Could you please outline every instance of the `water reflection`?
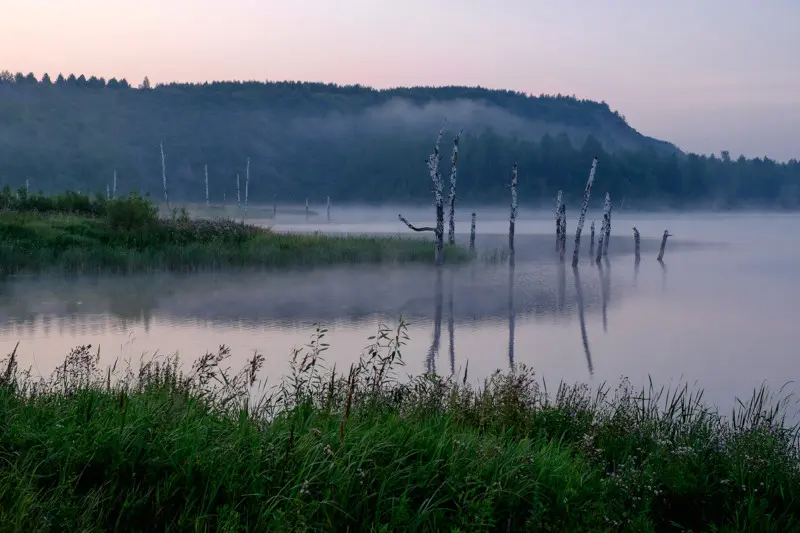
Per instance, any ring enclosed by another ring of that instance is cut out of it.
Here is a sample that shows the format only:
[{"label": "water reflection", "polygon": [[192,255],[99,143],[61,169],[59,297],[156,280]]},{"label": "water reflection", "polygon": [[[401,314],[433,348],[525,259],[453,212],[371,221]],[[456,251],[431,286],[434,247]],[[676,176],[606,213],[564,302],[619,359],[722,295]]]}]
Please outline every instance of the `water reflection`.
[{"label": "water reflection", "polygon": [[516,317],[514,305],[515,273],[515,267],[512,262],[509,266],[508,295],[508,352],[509,368],[513,370],[514,366],[515,356],[514,352],[515,346],[515,335]]},{"label": "water reflection", "polygon": [[582,342],[587,362],[588,371],[591,377],[594,373],[594,372],[588,339],[588,335],[586,325],[584,305],[583,294],[580,279],[579,269],[576,265],[573,269],[578,311]]},{"label": "water reflection", "polygon": [[455,375],[455,325],[454,302],[454,279],[455,273],[451,272],[448,277],[449,279],[448,302],[448,330],[449,344],[450,370],[451,375]]},{"label": "water reflection", "polygon": [[431,373],[436,373],[436,359],[439,353],[443,310],[443,289],[442,285],[443,267],[436,267],[434,295],[434,324],[433,337],[428,354],[427,363],[427,371]]},{"label": "water reflection", "polygon": [[601,286],[602,310],[602,320],[604,333],[608,331],[608,305],[610,298],[610,291],[611,283],[610,279],[611,275],[611,264],[606,256],[602,261],[597,263]]}]

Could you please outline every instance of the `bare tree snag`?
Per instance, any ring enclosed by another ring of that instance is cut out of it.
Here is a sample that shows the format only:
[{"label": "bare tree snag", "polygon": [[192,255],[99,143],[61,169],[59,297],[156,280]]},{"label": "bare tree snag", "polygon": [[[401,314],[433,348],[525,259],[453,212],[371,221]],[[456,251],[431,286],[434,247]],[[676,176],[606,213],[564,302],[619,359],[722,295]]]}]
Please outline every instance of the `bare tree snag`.
[{"label": "bare tree snag", "polygon": [[476,226],[476,214],[474,211],[471,216],[471,221],[470,236],[469,247],[470,251],[474,253],[475,248]]},{"label": "bare tree snag", "polygon": [[168,193],[167,183],[167,179],[165,165],[165,155],[163,147],[163,140],[160,144],[161,159],[162,169],[162,178],[163,188],[165,200],[167,204],[168,209],[171,209]]},{"label": "bare tree snag", "polygon": [[575,267],[578,265],[581,233],[585,222],[586,210],[587,212],[592,187],[595,176],[598,160],[599,159],[595,156],[592,162],[589,175],[585,189],[583,201],[576,229],[575,240],[575,245],[573,255],[572,266]]},{"label": "bare tree snag", "polygon": [[659,253],[657,259],[660,262],[662,262],[665,251],[665,249],[667,242],[668,237],[673,236],[665,229],[663,234]]},{"label": "bare tree snag", "polygon": [[204,164],[205,186],[205,194],[206,206],[210,205],[209,193],[209,189],[208,172],[207,163],[205,166]]},{"label": "bare tree snag", "polygon": [[457,164],[459,144],[460,137],[462,132],[460,131],[453,140],[453,149],[451,157],[450,187],[448,200],[449,206],[449,216],[448,239],[448,243],[452,245],[455,244],[455,223],[454,219],[455,213],[456,189],[457,173]]},{"label": "bare tree snag", "polygon": [[511,266],[515,264],[515,223],[517,215],[518,205],[517,189],[518,181],[518,166],[516,162],[512,167],[512,174],[510,187],[511,191],[511,200],[509,224],[509,258]]},{"label": "bare tree snag", "polygon": [[608,252],[609,240],[610,242],[611,222],[612,203],[610,193],[606,193],[604,209],[604,220],[605,224],[604,229],[604,237],[603,256],[607,256]]},{"label": "bare tree snag", "polygon": [[440,267],[443,263],[444,204],[443,195],[443,181],[438,169],[440,160],[440,145],[444,126],[443,122],[436,139],[433,153],[428,158],[426,162],[433,185],[436,215],[436,227],[432,228],[426,227],[422,228],[418,228],[409,223],[401,214],[398,215],[399,219],[405,223],[408,227],[414,231],[433,231],[435,236],[435,265]]}]

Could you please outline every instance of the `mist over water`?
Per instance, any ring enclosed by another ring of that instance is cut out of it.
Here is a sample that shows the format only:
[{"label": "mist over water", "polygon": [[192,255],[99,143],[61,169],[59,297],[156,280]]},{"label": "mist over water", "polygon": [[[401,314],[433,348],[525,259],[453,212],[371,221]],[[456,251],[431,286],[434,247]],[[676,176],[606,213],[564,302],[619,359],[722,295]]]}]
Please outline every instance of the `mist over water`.
[{"label": "mist over water", "polygon": [[[356,360],[381,321],[394,326],[401,315],[409,321],[410,341],[403,351],[407,373],[418,374],[432,368],[441,374],[462,372],[468,360],[471,381],[523,362],[554,386],[559,381],[616,384],[623,375],[636,384],[646,384],[649,375],[657,385],[684,382],[704,388],[708,399],[727,411],[736,396],[746,396],[764,381],[776,390],[800,372],[796,335],[796,317],[800,315],[800,287],[795,274],[800,255],[800,215],[756,213],[613,213],[609,258],[598,267],[589,257],[589,224],[601,216],[590,212],[583,232],[581,262],[576,273],[569,264],[575,231],[575,218],[568,219],[567,264],[557,262],[553,213],[521,210],[517,223],[517,258],[513,273],[506,263],[484,261],[437,270],[423,265],[341,266],[290,271],[144,275],[124,277],[16,277],[0,282],[0,351],[10,352],[18,341],[22,366],[32,365],[34,373],[49,374],[71,347],[81,344],[100,346],[102,362],[177,351],[185,363],[222,344],[231,346],[236,366],[256,350],[267,355],[266,372],[273,383],[287,371],[289,351],[308,342],[316,323],[328,328],[326,363],[341,368]],[[412,235],[396,217],[399,211],[414,224],[431,225],[432,208],[334,206],[328,223],[324,206],[314,206],[307,221],[302,209],[279,211],[277,220],[249,219],[283,231]],[[477,211],[478,255],[500,257],[507,244],[507,209],[458,206],[458,242],[467,244],[470,212]],[[636,268],[633,255],[633,225],[642,233],[642,261]],[[663,229],[671,232],[663,267],[655,260]],[[786,390],[800,391],[793,383]]]}]

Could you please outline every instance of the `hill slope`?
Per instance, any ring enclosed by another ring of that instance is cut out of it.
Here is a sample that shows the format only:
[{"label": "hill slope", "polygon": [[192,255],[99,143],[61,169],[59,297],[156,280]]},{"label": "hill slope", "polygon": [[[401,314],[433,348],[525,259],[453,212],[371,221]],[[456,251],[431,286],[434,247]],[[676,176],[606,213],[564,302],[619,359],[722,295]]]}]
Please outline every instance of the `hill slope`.
[{"label": "hill slope", "polygon": [[602,160],[599,176],[614,195],[679,203],[689,199],[710,199],[727,206],[740,197],[770,201],[787,196],[793,206],[799,191],[785,186],[797,179],[797,166],[777,165],[769,170],[771,182],[742,197],[744,183],[731,194],[730,179],[744,179],[743,168],[714,158],[688,158],[671,144],[641,135],[605,104],[562,96],[531,97],[515,92],[463,87],[375,89],[364,87],[300,82],[180,84],[134,89],[123,83],[82,77],[39,82],[31,77],[0,75],[0,182],[18,186],[30,177],[33,188],[48,191],[67,189],[103,191],[117,169],[120,193],[138,189],[161,195],[160,141],[164,143],[171,198],[200,200],[204,194],[204,169],[207,164],[212,200],[235,199],[237,172],[243,185],[247,157],[251,163],[250,201],[321,199],[329,195],[337,201],[404,201],[430,198],[430,186],[424,163],[443,117],[448,119],[442,152],[447,166],[450,139],[456,130],[464,129],[458,197],[472,201],[505,201],[508,168],[517,160],[523,172],[520,193],[525,201],[552,197],[559,188],[579,196],[592,155],[599,154]]}]

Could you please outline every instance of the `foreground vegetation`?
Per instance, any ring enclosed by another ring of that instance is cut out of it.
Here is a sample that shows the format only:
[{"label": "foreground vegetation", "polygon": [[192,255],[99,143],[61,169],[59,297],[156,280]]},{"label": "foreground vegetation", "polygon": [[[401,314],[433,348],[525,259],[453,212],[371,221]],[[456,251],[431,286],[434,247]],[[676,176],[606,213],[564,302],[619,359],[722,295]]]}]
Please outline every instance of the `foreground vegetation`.
[{"label": "foreground vegetation", "polygon": [[[71,272],[175,270],[214,269],[236,267],[286,267],[340,263],[379,262],[433,262],[433,243],[424,239],[357,236],[339,237],[319,235],[276,234],[267,229],[226,219],[208,220],[192,220],[182,211],[174,210],[171,219],[159,218],[157,206],[147,199],[134,195],[121,199],[90,198],[74,192],[55,196],[27,196],[23,190],[14,195],[6,188],[0,196],[0,273],[33,272],[55,269]],[[445,251],[445,259],[451,261],[467,260],[469,256],[467,250],[452,246]]]},{"label": "foreground vegetation", "polygon": [[205,355],[183,374],[176,359],[150,360],[134,371],[129,362],[101,372],[92,346],[76,347],[49,379],[36,379],[18,370],[13,353],[0,368],[0,523],[5,531],[513,531],[792,531],[800,528],[800,479],[796,431],[783,425],[779,407],[772,408],[763,390],[726,420],[703,406],[700,394],[678,391],[635,390],[626,382],[614,391],[562,386],[550,394],[524,366],[509,374],[495,374],[476,390],[466,375],[448,378],[432,375],[396,381],[406,331],[402,322],[395,332],[382,327],[359,362],[345,375],[323,369],[324,330],[318,330],[308,347],[291,355],[291,372],[277,388],[267,389],[256,381],[265,358],[257,354],[237,375],[226,369],[227,348]]}]

